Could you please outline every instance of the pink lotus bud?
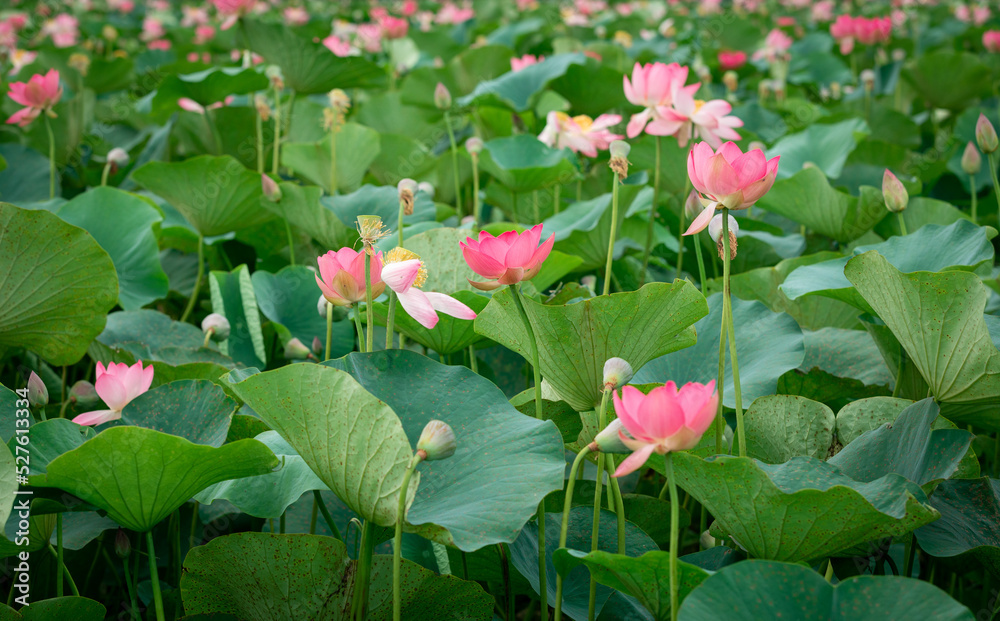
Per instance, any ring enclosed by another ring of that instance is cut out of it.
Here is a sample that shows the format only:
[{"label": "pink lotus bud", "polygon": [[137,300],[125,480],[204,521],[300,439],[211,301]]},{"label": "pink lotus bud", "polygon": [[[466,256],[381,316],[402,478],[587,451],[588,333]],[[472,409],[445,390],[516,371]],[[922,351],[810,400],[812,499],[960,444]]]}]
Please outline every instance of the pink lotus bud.
[{"label": "pink lotus bud", "polygon": [[312,345],[312,351],[316,356],[320,355],[324,350],[324,346],[322,342],[317,335],[313,340]]},{"label": "pink lotus bud", "polygon": [[302,360],[306,359],[311,355],[311,351],[297,338],[292,338],[285,344],[284,353],[285,358],[289,360]]},{"label": "pink lotus bud", "polygon": [[261,181],[262,179],[262,188],[265,198],[271,202],[279,202],[282,198],[282,192],[279,186],[271,177],[266,174],[262,174]]},{"label": "pink lotus bud", "polygon": [[970,140],[965,149],[961,161],[961,166],[964,172],[969,175],[975,175],[980,172],[982,164],[982,158],[974,144]]},{"label": "pink lotus bud", "polygon": [[892,172],[886,169],[883,178],[882,190],[886,206],[889,211],[896,213],[900,213],[906,208],[908,201],[908,194],[904,186]]},{"label": "pink lotus bud", "polygon": [[457,448],[456,438],[453,430],[448,424],[438,420],[431,420],[425,426],[417,443],[417,452],[424,452],[424,460],[429,461],[445,459],[453,455]]},{"label": "pink lotus bud", "polygon": [[119,558],[124,559],[130,555],[131,551],[131,544],[128,536],[124,529],[119,528],[116,535],[114,545],[115,553]]},{"label": "pink lotus bud", "polygon": [[434,93],[434,103],[436,107],[442,110],[447,110],[451,108],[452,100],[450,92],[446,86],[443,83],[439,82],[436,87]]},{"label": "pink lotus bud", "polygon": [[99,402],[99,397],[93,384],[84,380],[79,380],[70,388],[69,397],[71,402],[84,406],[89,406]]},{"label": "pink lotus bud", "polygon": [[484,143],[482,139],[478,137],[471,137],[466,141],[465,146],[467,151],[471,156],[475,157],[479,155],[482,151],[484,147]]},{"label": "pink lotus bud", "polygon": [[121,148],[116,147],[109,151],[106,157],[107,161],[108,162],[119,168],[126,166],[130,160],[128,152]]},{"label": "pink lotus bud", "polygon": [[604,365],[603,372],[603,383],[605,389],[616,389],[628,383],[631,379],[633,375],[633,370],[629,363],[623,359],[618,357],[614,357],[607,360]]},{"label": "pink lotus bud", "polygon": [[202,321],[201,326],[204,334],[211,334],[210,339],[216,342],[226,341],[229,337],[231,329],[230,322],[223,315],[216,313],[211,313]]},{"label": "pink lotus bud", "polygon": [[28,401],[32,407],[40,408],[46,406],[49,400],[48,392],[44,383],[36,373],[32,371],[27,382],[28,396]]},{"label": "pink lotus bud", "polygon": [[987,155],[991,154],[998,149],[998,138],[994,127],[984,114],[980,114],[975,130],[976,140],[980,150]]}]

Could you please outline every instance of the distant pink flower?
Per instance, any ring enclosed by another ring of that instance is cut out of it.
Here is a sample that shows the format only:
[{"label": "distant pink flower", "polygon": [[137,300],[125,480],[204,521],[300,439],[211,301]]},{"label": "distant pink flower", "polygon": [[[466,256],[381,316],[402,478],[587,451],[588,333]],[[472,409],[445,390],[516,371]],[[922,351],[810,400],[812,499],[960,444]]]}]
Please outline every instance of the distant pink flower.
[{"label": "distant pink flower", "polygon": [[[336,251],[330,251],[318,257],[317,261],[320,273],[316,277],[317,283],[327,301],[336,306],[348,306],[366,299],[365,253],[356,251],[348,246]],[[373,299],[384,292],[385,284],[382,280],[383,254],[379,252],[371,258],[371,278]]]},{"label": "distant pink flower", "polygon": [[955,9],[955,15],[957,19],[964,22],[971,23],[976,26],[981,26],[989,20],[990,15],[990,11],[988,7],[984,5],[978,5],[971,7],[965,4],[959,4]]},{"label": "distant pink flower", "polygon": [[468,3],[464,3],[462,7],[457,6],[454,2],[447,1],[441,6],[436,15],[434,21],[440,24],[450,24],[457,25],[474,18],[474,11]]},{"label": "distant pink flower", "polygon": [[595,14],[606,9],[608,5],[604,0],[575,0],[574,5],[576,9],[581,13],[588,16]]},{"label": "distant pink flower", "polygon": [[1000,52],[1000,30],[985,31],[982,38],[982,42],[985,49],[990,52]]},{"label": "distant pink flower", "polygon": [[225,18],[221,26],[221,30],[227,30],[233,26],[241,16],[245,15],[254,9],[257,0],[211,0],[217,11],[221,16]]},{"label": "distant pink flower", "polygon": [[0,20],[0,51],[4,50],[8,50],[16,48],[18,41],[17,29],[7,20]]},{"label": "distant pink flower", "polygon": [[140,39],[144,41],[150,41],[161,38],[165,35],[165,29],[161,20],[155,17],[150,17],[148,16],[143,19],[142,26],[142,32],[140,35]]},{"label": "distant pink flower", "polygon": [[718,60],[720,67],[723,71],[734,70],[741,68],[747,61],[747,54],[742,51],[720,51],[718,54]]},{"label": "distant pink flower", "polygon": [[71,15],[63,13],[56,16],[52,19],[45,22],[42,29],[42,34],[51,37],[55,47],[60,48],[71,47],[76,45],[79,35],[77,18]]},{"label": "distant pink flower", "polygon": [[284,8],[283,14],[284,22],[290,26],[300,26],[308,23],[310,17],[308,12],[305,8],[298,6]]},{"label": "distant pink flower", "polygon": [[630,103],[645,108],[642,112],[632,115],[626,129],[628,137],[633,138],[639,135],[651,120],[655,119],[658,107],[671,105],[674,92],[682,87],[687,80],[689,69],[676,63],[666,64],[658,62],[644,65],[634,64],[631,81],[627,75],[623,77],[624,94]]},{"label": "distant pink flower", "polygon": [[51,113],[51,109],[59,102],[62,96],[62,90],[59,80],[59,72],[51,68],[45,75],[37,74],[33,75],[28,82],[15,82],[10,84],[8,95],[17,103],[26,107],[16,112],[5,123],[26,127],[42,113]]},{"label": "distant pink flower", "polygon": [[646,127],[646,132],[652,135],[675,136],[681,148],[685,148],[693,135],[707,142],[715,148],[724,140],[738,140],[742,137],[732,128],[743,126],[742,120],[729,114],[733,108],[727,101],[721,100],[701,101],[693,98],[701,84],[697,83],[689,86],[677,88],[672,97],[673,101],[670,107],[657,107],[654,120]]},{"label": "distant pink flower", "polygon": [[132,12],[135,7],[133,0],[108,0],[107,4],[109,9],[112,10],[127,14]]},{"label": "distant pink flower", "polygon": [[16,49],[11,53],[10,58],[12,65],[9,75],[17,75],[23,67],[33,62],[37,57],[37,52]]},{"label": "distant pink flower", "polygon": [[181,26],[187,28],[201,24],[207,24],[209,21],[209,16],[207,8],[203,6],[181,5],[183,16],[181,22]]},{"label": "distant pink flower", "polygon": [[671,381],[644,394],[638,389],[629,385],[622,387],[620,399],[617,393],[613,393],[615,413],[628,435],[619,432],[620,439],[633,453],[620,464],[613,476],[618,478],[641,468],[652,454],[662,454],[694,448],[714,420],[717,412],[719,398],[713,380],[706,385],[698,383],[687,383],[678,390],[676,384]]},{"label": "distant pink flower", "polygon": [[189,98],[183,97],[177,100],[178,106],[184,110],[204,115],[206,111],[220,108],[231,104],[234,99],[234,96],[229,96],[222,102],[217,102],[204,106]]},{"label": "distant pink flower", "polygon": [[350,55],[352,51],[352,47],[349,42],[341,39],[334,35],[330,35],[322,40],[322,44],[333,53],[337,56],[341,57],[345,57]]},{"label": "distant pink flower", "polygon": [[146,47],[151,50],[167,50],[171,49],[172,45],[171,41],[164,39],[160,39],[148,42]]},{"label": "distant pink flower", "polygon": [[569,117],[566,113],[557,111],[550,111],[547,116],[547,124],[539,136],[539,140],[552,147],[559,148],[568,148],[575,152],[581,153],[589,157],[596,157],[599,150],[607,150],[611,141],[623,138],[623,136],[612,133],[609,128],[621,122],[620,115],[604,114],[593,120],[589,116],[581,115],[574,117]]},{"label": "distant pink flower", "polygon": [[780,29],[775,28],[770,31],[765,39],[763,47],[755,52],[753,58],[756,60],[761,58],[766,59],[769,63],[773,63],[779,60],[787,60],[788,54],[788,50],[794,41]]},{"label": "distant pink flower", "polygon": [[110,409],[87,412],[74,417],[73,422],[82,425],[96,425],[120,419],[123,409],[134,399],[148,390],[153,379],[154,369],[152,365],[143,368],[141,360],[130,366],[124,363],[109,363],[106,368],[101,362],[97,362],[95,388],[97,393]]},{"label": "distant pink flower", "polygon": [[390,40],[403,38],[407,35],[409,27],[409,21],[405,19],[387,15],[377,21],[384,37]]},{"label": "distant pink flower", "polygon": [[381,41],[383,35],[381,27],[377,24],[371,23],[358,25],[356,32],[358,46],[368,52],[375,53],[381,51],[382,45]]},{"label": "distant pink flower", "polygon": [[410,259],[402,261],[387,263],[382,269],[381,276],[383,281],[397,296],[404,310],[415,320],[428,330],[434,328],[439,321],[437,311],[461,319],[472,320],[476,318],[476,313],[466,305],[445,294],[434,292],[425,292],[419,289],[423,279],[421,259]]},{"label": "distant pink flower", "polygon": [[797,22],[795,18],[790,16],[781,16],[776,19],[777,26],[782,27],[791,27],[795,26]]},{"label": "distant pink flower", "polygon": [[508,231],[497,237],[486,231],[481,231],[477,239],[469,238],[459,244],[468,265],[474,272],[489,280],[482,282],[469,280],[470,284],[479,289],[487,291],[533,278],[551,251],[554,244],[554,233],[543,243],[539,246],[542,230],[542,224],[538,224],[520,233],[513,231]]},{"label": "distant pink flower", "polygon": [[214,26],[208,25],[200,25],[195,28],[195,35],[193,41],[195,45],[202,45],[212,40],[216,34],[216,30]]},{"label": "distant pink flower", "polygon": [[816,22],[827,22],[833,20],[834,2],[831,0],[822,0],[812,5],[811,12],[812,20]]},{"label": "distant pink flower", "polygon": [[890,16],[868,19],[861,17],[855,18],[854,23],[855,35],[860,43],[867,45],[874,45],[878,43],[886,42],[890,39],[892,30],[892,21]]},{"label": "distant pink flower", "polygon": [[26,26],[28,19],[27,13],[18,12],[9,14],[4,21],[11,25],[14,30],[21,30]]},{"label": "distant pink flower", "polygon": [[544,61],[545,57],[543,56],[535,56],[530,54],[526,54],[519,58],[514,57],[510,59],[511,71],[516,72],[521,70],[527,67],[538,63]]},{"label": "distant pink flower", "polygon": [[414,15],[417,11],[419,7],[416,0],[405,0],[402,5],[401,12],[402,15],[408,17]]},{"label": "distant pink flower", "polygon": [[716,209],[724,207],[733,210],[742,210],[751,206],[772,188],[776,178],[780,156],[768,160],[761,149],[750,150],[745,154],[733,142],[726,142],[715,153],[707,143],[697,143],[690,151],[687,164],[688,174],[694,188],[710,202],[694,220],[684,235],[696,234],[708,226]]}]

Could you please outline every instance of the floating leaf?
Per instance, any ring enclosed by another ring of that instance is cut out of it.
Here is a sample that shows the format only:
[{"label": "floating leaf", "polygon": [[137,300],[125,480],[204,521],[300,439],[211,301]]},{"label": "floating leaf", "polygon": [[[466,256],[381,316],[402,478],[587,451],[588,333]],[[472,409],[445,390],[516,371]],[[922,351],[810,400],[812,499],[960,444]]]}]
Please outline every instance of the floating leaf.
[{"label": "floating leaf", "polygon": [[[91,345],[88,351],[93,359],[106,363],[112,361],[131,364],[140,359],[154,364],[154,384],[164,383],[169,379],[207,378],[216,379],[228,368],[235,366],[232,360],[215,350],[203,347],[204,336],[200,329],[193,325],[176,321],[154,310],[116,311],[107,316],[107,326]],[[161,371],[167,375],[161,378]],[[168,365],[174,368],[163,369]]]},{"label": "floating leaf", "polygon": [[331,155],[330,134],[315,142],[302,143],[292,142],[284,144],[281,151],[281,163],[305,179],[322,187],[330,194],[336,191],[351,192],[359,188],[366,173],[380,152],[380,137],[378,132],[368,127],[354,123],[346,123],[341,125],[336,135],[336,148],[338,155],[336,162],[337,178],[337,188],[331,187]]},{"label": "floating leaf", "polygon": [[[839,177],[849,154],[857,145],[856,134],[869,132],[867,122],[858,118],[851,118],[831,125],[813,124],[801,132],[785,136],[767,150],[768,157],[781,156],[781,165],[778,170],[778,179],[785,179],[791,177],[810,164],[820,173],[834,179]],[[773,198],[767,204],[775,202]]]},{"label": "floating leaf", "polygon": [[753,402],[744,415],[748,456],[770,464],[781,464],[796,456],[810,456],[821,460],[827,457],[833,443],[836,418],[832,410],[824,404],[802,397],[789,395],[771,395],[759,397]]},{"label": "floating leaf", "polygon": [[981,96],[989,94],[990,71],[976,55],[964,51],[939,50],[933,52],[916,55],[914,63],[903,70],[903,76],[913,86],[923,99],[927,100],[933,107],[959,111]]},{"label": "floating leaf", "polygon": [[[411,317],[397,301],[394,319],[395,330],[403,334],[409,339],[442,355],[449,355],[464,351],[483,339],[475,330],[473,321],[451,317],[443,313],[438,314],[439,322],[431,329],[427,329]],[[490,298],[470,291],[459,291],[451,296],[479,314],[487,305]],[[374,306],[376,322],[380,325],[387,325],[388,306],[377,302]]]},{"label": "floating leaf", "polygon": [[4,621],[54,621],[62,619],[72,619],[76,621],[103,621],[107,612],[104,606],[98,602],[83,597],[73,596],[34,601],[17,611],[0,603],[0,618]]},{"label": "floating leaf", "polygon": [[494,106],[508,108],[518,113],[532,107],[536,94],[540,91],[551,81],[565,74],[571,65],[586,63],[584,54],[576,54],[560,54],[547,58],[543,61],[516,72],[509,72],[491,80],[480,81],[470,94],[458,100],[460,106]]},{"label": "floating leaf", "polygon": [[480,158],[480,168],[515,193],[525,193],[568,181],[575,176],[575,167],[566,150],[551,148],[532,135],[522,134],[515,136],[496,138],[485,143]]}]

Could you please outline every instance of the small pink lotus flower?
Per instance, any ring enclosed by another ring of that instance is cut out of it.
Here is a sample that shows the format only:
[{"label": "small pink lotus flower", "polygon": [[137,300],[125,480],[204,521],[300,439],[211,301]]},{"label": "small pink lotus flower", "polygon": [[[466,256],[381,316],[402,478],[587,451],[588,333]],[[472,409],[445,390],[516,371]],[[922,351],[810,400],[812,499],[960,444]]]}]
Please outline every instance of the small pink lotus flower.
[{"label": "small pink lotus flower", "polygon": [[650,120],[655,118],[657,107],[670,105],[675,92],[683,86],[687,79],[689,70],[676,63],[667,64],[657,63],[642,65],[635,63],[630,81],[628,76],[622,77],[625,96],[632,104],[645,107],[643,111],[632,116],[627,126],[626,132],[629,138],[634,138],[642,132]]},{"label": "small pink lotus flower", "polygon": [[780,156],[768,160],[761,149],[751,150],[745,154],[733,142],[726,142],[715,153],[707,143],[697,143],[688,156],[688,173],[694,188],[710,201],[683,235],[691,235],[701,231],[709,224],[716,208],[725,207],[735,211],[748,208],[771,189],[776,177]]},{"label": "small pink lotus flower", "polygon": [[840,15],[830,27],[830,35],[840,44],[840,51],[842,55],[848,55],[853,51],[855,34],[854,27],[854,21],[852,17],[848,15]]},{"label": "small pink lotus flower", "polygon": [[305,8],[297,6],[284,8],[283,15],[285,24],[291,26],[302,26],[309,22],[309,13]]},{"label": "small pink lotus flower", "polygon": [[697,83],[689,86],[677,88],[673,95],[673,101],[671,107],[657,107],[655,118],[646,129],[648,135],[675,136],[680,147],[685,148],[693,135],[709,143],[712,147],[717,148],[723,140],[738,140],[742,137],[733,128],[743,127],[743,120],[729,114],[732,109],[731,103],[720,99],[708,101],[696,100],[694,96],[701,84]]},{"label": "small pink lotus flower", "polygon": [[194,45],[202,45],[212,40],[216,34],[216,30],[214,26],[208,25],[200,25],[195,28],[195,35],[193,41]]},{"label": "small pink lotus flower", "polygon": [[554,233],[543,243],[539,246],[542,230],[542,224],[538,224],[522,232],[508,231],[497,237],[486,231],[481,231],[477,240],[470,237],[460,244],[465,259],[470,268],[479,275],[488,278],[487,282],[468,281],[476,288],[487,291],[533,278],[551,251],[554,244]]},{"label": "small pink lotus flower", "polygon": [[242,16],[250,12],[256,4],[256,0],[211,0],[219,14],[225,18],[221,26],[221,30],[227,30],[236,24],[237,20]]},{"label": "small pink lotus flower", "polygon": [[537,56],[530,54],[526,54],[519,58],[510,58],[511,71],[514,72],[520,71],[526,67],[542,62],[546,58],[543,56]]},{"label": "small pink lotus flower", "polygon": [[352,47],[349,42],[331,34],[331,35],[322,40],[323,45],[338,57],[345,57],[351,55],[352,51]]},{"label": "small pink lotus flower", "polygon": [[388,15],[385,15],[377,21],[384,37],[389,40],[402,38],[407,35],[409,27],[409,20]]},{"label": "small pink lotus flower", "polygon": [[387,255],[387,262],[381,273],[383,281],[397,296],[401,305],[411,317],[426,328],[433,329],[439,321],[437,311],[460,319],[473,320],[477,315],[473,310],[461,302],[445,294],[430,291],[426,292],[419,289],[426,278],[426,271],[420,258],[393,260],[416,254],[397,247]]},{"label": "small pink lotus flower", "polygon": [[780,60],[788,60],[788,50],[791,46],[793,42],[791,38],[778,28],[770,30],[765,39],[763,47],[755,52],[753,58],[756,60],[761,58],[766,59],[770,64]]},{"label": "small pink lotus flower", "polygon": [[9,74],[13,76],[18,74],[23,67],[35,61],[37,57],[37,52],[18,49],[14,49],[9,57],[12,64]]},{"label": "small pink lotus flower", "polygon": [[629,435],[619,432],[619,438],[633,453],[620,464],[613,477],[625,476],[641,467],[653,453],[662,454],[694,448],[714,420],[718,406],[718,394],[715,390],[715,381],[711,380],[707,385],[691,382],[678,389],[672,381],[645,394],[633,386],[623,386],[620,399],[617,393],[613,393],[614,405],[617,418]]},{"label": "small pink lotus flower", "polygon": [[207,110],[214,110],[231,104],[234,100],[234,96],[229,96],[222,102],[217,102],[204,106],[189,98],[183,97],[177,100],[178,106],[187,111],[194,112],[198,114],[204,115]]},{"label": "small pink lotus flower", "polygon": [[45,75],[36,74],[31,77],[28,82],[19,82],[11,83],[8,94],[12,100],[26,107],[17,112],[7,119],[6,123],[26,127],[43,112],[54,116],[51,110],[61,100],[62,90],[59,80],[59,72],[51,68]]},{"label": "small pink lotus flower", "polygon": [[570,117],[565,112],[549,111],[546,126],[538,137],[540,141],[551,147],[560,148],[568,148],[575,152],[581,153],[589,157],[597,157],[598,150],[607,150],[612,141],[623,138],[623,136],[612,133],[609,128],[621,122],[621,116],[612,114],[604,114],[593,120],[589,116],[581,115]]},{"label": "small pink lotus flower", "polygon": [[438,11],[434,18],[435,23],[458,25],[473,18],[475,14],[469,2],[464,2],[462,8],[450,1],[446,1]]},{"label": "small pink lotus flower", "polygon": [[58,48],[63,48],[75,46],[79,37],[78,22],[77,17],[64,13],[62,13],[45,22],[42,29],[42,34],[51,37],[54,46]]},{"label": "small pink lotus flower", "polygon": [[152,364],[144,368],[141,360],[130,366],[124,363],[109,363],[106,368],[101,362],[97,362],[95,388],[97,393],[110,409],[87,412],[74,417],[73,422],[82,425],[96,425],[120,419],[123,408],[134,399],[148,390],[153,379],[154,369]]},{"label": "small pink lotus flower", "polygon": [[994,53],[1000,52],[1000,30],[990,30],[984,32],[982,38],[982,44],[987,51]]},{"label": "small pink lotus flower", "polygon": [[[366,299],[365,253],[356,251],[348,246],[336,251],[329,251],[317,259],[320,274],[316,276],[316,282],[327,301],[336,306],[348,306]],[[371,268],[372,297],[377,297],[384,292],[385,285],[381,277],[383,266],[382,252],[372,255]]]},{"label": "small pink lotus flower", "polygon": [[742,51],[720,51],[718,54],[718,60],[720,67],[723,71],[737,70],[747,63],[747,54]]}]

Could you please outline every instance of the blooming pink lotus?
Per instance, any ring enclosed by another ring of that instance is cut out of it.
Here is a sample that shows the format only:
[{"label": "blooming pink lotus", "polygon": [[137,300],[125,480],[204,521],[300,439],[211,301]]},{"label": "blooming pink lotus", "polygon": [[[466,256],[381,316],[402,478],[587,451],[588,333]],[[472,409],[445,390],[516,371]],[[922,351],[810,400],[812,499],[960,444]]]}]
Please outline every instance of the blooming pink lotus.
[{"label": "blooming pink lotus", "polygon": [[747,209],[771,189],[776,177],[780,156],[768,160],[761,149],[750,150],[745,154],[733,142],[726,142],[715,153],[707,143],[696,143],[688,156],[688,174],[695,189],[707,198],[710,202],[691,224],[684,235],[690,235],[701,231],[708,225],[716,208],[723,207],[734,210]]},{"label": "blooming pink lotus", "polygon": [[630,103],[646,108],[641,112],[632,116],[626,128],[627,137],[633,138],[640,134],[651,119],[655,118],[657,108],[661,106],[669,106],[676,91],[683,87],[687,79],[689,70],[676,63],[667,64],[657,63],[642,65],[635,63],[630,81],[628,76],[623,77],[624,94]]},{"label": "blooming pink lotus", "polygon": [[348,41],[340,39],[338,36],[332,34],[321,41],[323,45],[338,57],[345,57],[351,55],[352,51],[352,47]]},{"label": "blooming pink lotus", "polygon": [[701,84],[697,83],[692,85],[679,87],[675,90],[671,107],[660,106],[656,109],[655,118],[646,128],[646,132],[652,135],[675,136],[682,148],[686,147],[693,134],[717,148],[723,140],[738,140],[742,137],[733,128],[743,126],[743,120],[731,115],[732,105],[724,100],[701,101],[693,98]]},{"label": "blooming pink lotus", "polygon": [[211,0],[219,14],[225,18],[221,26],[221,30],[227,30],[233,26],[241,16],[245,15],[251,11],[256,4],[256,0]]},{"label": "blooming pink lotus", "polygon": [[196,45],[204,45],[213,39],[216,34],[216,30],[214,26],[208,25],[200,25],[195,28],[195,35],[192,42]]},{"label": "blooming pink lotus", "polygon": [[474,10],[468,2],[464,2],[462,8],[450,1],[446,1],[438,11],[434,18],[435,23],[457,25],[469,20],[475,16]]},{"label": "blooming pink lotus", "polygon": [[[324,297],[334,306],[348,306],[366,299],[365,253],[356,251],[348,246],[336,251],[330,251],[317,258],[320,274],[316,276],[316,281]],[[382,252],[372,256],[371,269],[372,297],[377,297],[383,293],[386,286],[381,277],[383,266]]]},{"label": "blooming pink lotus", "polygon": [[769,63],[773,63],[779,60],[788,60],[788,50],[791,46],[793,42],[791,38],[778,28],[770,30],[764,41],[764,46],[755,52],[753,58],[755,59],[766,59]]},{"label": "blooming pink lotus", "polygon": [[178,99],[178,106],[187,111],[203,115],[205,114],[207,110],[214,110],[231,104],[234,100],[234,96],[228,96],[224,101],[212,103],[207,106],[203,106],[192,99],[184,97]]},{"label": "blooming pink lotus", "polygon": [[383,15],[377,22],[382,31],[382,35],[388,40],[399,39],[407,35],[409,27],[409,21],[405,19],[388,15]]},{"label": "blooming pink lotus", "polygon": [[987,51],[995,53],[1000,52],[1000,30],[991,30],[983,33],[982,40],[982,44]]},{"label": "blooming pink lotus", "polygon": [[54,115],[50,110],[60,101],[62,94],[58,71],[51,69],[45,75],[37,74],[33,75],[28,82],[19,82],[11,83],[8,94],[12,100],[26,107],[14,113],[5,123],[26,127],[43,112]]},{"label": "blooming pink lotus", "polygon": [[394,262],[389,262],[383,268],[381,274],[383,281],[397,296],[401,305],[411,317],[426,328],[433,329],[439,321],[437,311],[460,319],[473,320],[477,315],[473,310],[461,302],[445,294],[430,291],[426,292],[419,289],[426,277],[421,259],[417,258]]},{"label": "blooming pink lotus", "polygon": [[852,17],[848,15],[840,15],[830,27],[831,36],[840,43],[840,52],[845,55],[850,54],[856,41],[866,45],[872,45],[888,41],[891,36],[892,26],[892,21],[891,17],[874,18],[870,19],[863,17]]},{"label": "blooming pink lotus", "polygon": [[679,389],[672,381],[645,394],[633,386],[623,386],[620,399],[617,393],[613,393],[615,411],[618,419],[629,435],[619,432],[620,439],[633,453],[621,463],[613,476],[618,477],[628,474],[643,466],[652,453],[662,454],[694,448],[714,420],[718,406],[718,396],[713,379],[706,385],[698,383],[688,383]]},{"label": "blooming pink lotus", "polygon": [[465,242],[460,242],[464,257],[471,270],[488,279],[487,283],[468,280],[476,288],[487,291],[533,278],[551,251],[554,244],[554,233],[543,243],[539,246],[542,230],[542,224],[538,224],[522,232],[508,231],[497,237],[485,231],[481,231],[478,240],[468,237]]},{"label": "blooming pink lotus", "polygon": [[511,71],[514,72],[520,71],[526,67],[542,62],[546,58],[543,56],[537,56],[530,54],[526,54],[519,58],[510,58]]},{"label": "blooming pink lotus", "polygon": [[747,54],[742,51],[720,51],[718,54],[718,60],[720,67],[723,71],[740,69],[747,61]]},{"label": "blooming pink lotus", "polygon": [[570,117],[565,113],[557,111],[550,111],[547,116],[547,124],[539,136],[539,140],[551,147],[560,148],[568,148],[575,152],[581,153],[589,157],[596,157],[599,150],[607,150],[612,141],[623,138],[623,136],[612,133],[609,128],[621,122],[620,115],[604,114],[593,120],[589,116],[581,115]]},{"label": "blooming pink lotus", "polygon": [[308,11],[304,8],[299,6],[292,6],[284,9],[283,14],[283,18],[286,25],[293,26],[301,26],[307,24],[310,18]]},{"label": "blooming pink lotus", "polygon": [[148,390],[154,377],[154,367],[150,365],[144,368],[141,360],[130,366],[124,363],[109,363],[106,368],[101,362],[97,362],[95,388],[98,395],[110,409],[87,412],[74,417],[73,422],[82,425],[96,425],[120,419],[123,408],[134,399]]},{"label": "blooming pink lotus", "polygon": [[58,48],[64,48],[76,45],[79,35],[78,25],[79,23],[77,18],[66,13],[62,13],[45,22],[42,29],[42,34],[51,37],[54,46]]}]

